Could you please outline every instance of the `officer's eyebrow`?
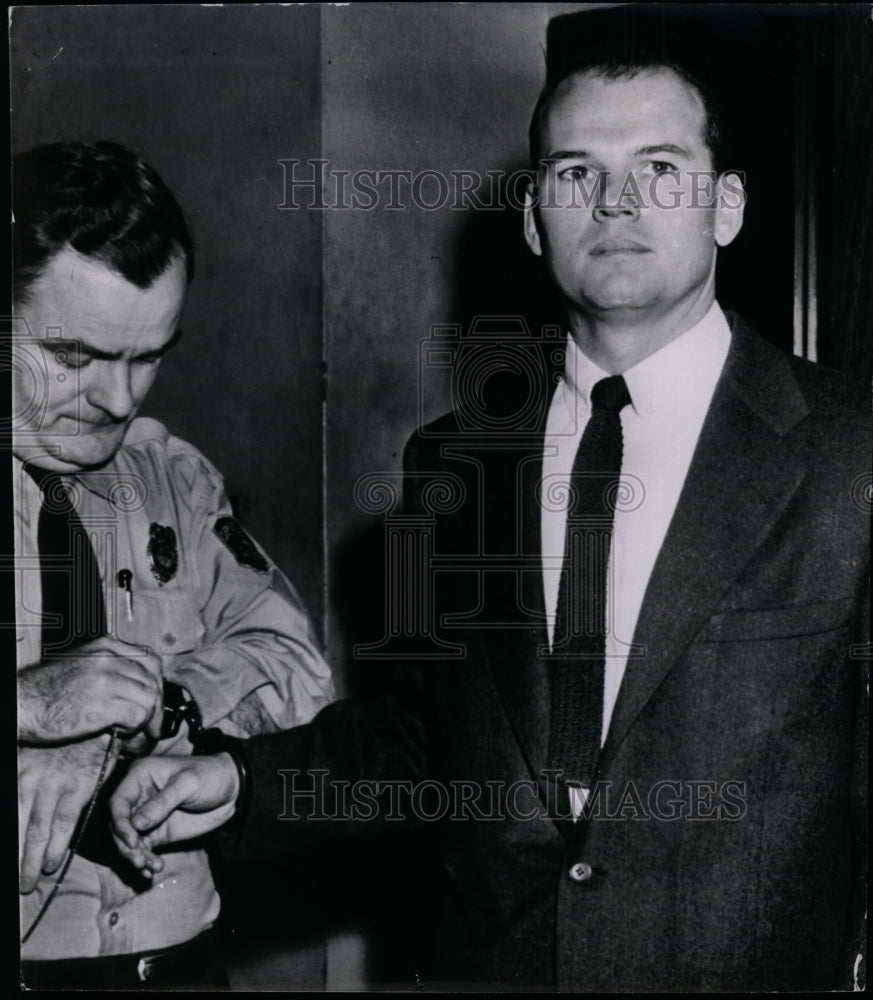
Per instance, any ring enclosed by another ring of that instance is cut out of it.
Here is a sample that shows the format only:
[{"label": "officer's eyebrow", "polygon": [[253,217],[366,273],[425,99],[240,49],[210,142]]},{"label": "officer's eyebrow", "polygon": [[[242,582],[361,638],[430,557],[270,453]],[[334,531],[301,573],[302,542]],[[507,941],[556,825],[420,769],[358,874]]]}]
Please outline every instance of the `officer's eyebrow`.
[{"label": "officer's eyebrow", "polygon": [[[54,352],[59,350],[74,351],[81,355],[86,355],[95,360],[118,360],[124,355],[122,351],[108,352],[91,345],[80,339],[66,339],[54,337],[43,342],[45,347]],[[162,347],[151,351],[147,351],[135,356],[138,359],[151,359],[160,358],[181,339],[182,331],[179,327]]]}]

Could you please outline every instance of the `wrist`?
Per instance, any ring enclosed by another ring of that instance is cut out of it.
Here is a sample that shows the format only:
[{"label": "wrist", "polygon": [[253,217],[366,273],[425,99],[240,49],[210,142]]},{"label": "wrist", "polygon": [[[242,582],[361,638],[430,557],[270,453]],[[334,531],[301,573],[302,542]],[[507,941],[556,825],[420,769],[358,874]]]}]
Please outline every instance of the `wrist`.
[{"label": "wrist", "polygon": [[232,801],[234,808],[232,819],[236,820],[244,813],[250,792],[248,768],[243,749],[243,742],[215,728],[200,731],[194,744],[192,752],[194,756],[216,754],[229,759],[233,766],[228,768],[229,781],[233,781],[233,796]]},{"label": "wrist", "polygon": [[150,755],[156,746],[157,741],[145,731],[141,731],[121,740],[121,756],[131,760]]},{"label": "wrist", "polygon": [[38,694],[34,689],[33,675],[26,669],[18,674],[17,700],[17,737],[19,743],[30,744],[38,744],[44,741],[45,735],[40,720],[42,704]]},{"label": "wrist", "polygon": [[227,782],[230,792],[226,800],[229,805],[234,805],[234,812],[239,799],[241,790],[241,777],[238,769],[231,754],[226,751],[223,751],[217,755],[227,776]]}]

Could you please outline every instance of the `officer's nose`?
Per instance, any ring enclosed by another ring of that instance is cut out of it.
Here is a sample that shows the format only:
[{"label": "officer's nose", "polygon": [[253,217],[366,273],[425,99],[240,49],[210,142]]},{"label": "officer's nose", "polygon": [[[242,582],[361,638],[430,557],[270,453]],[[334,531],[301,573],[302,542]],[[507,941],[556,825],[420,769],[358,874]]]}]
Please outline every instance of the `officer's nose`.
[{"label": "officer's nose", "polygon": [[87,394],[88,401],[94,406],[102,410],[114,419],[120,421],[130,416],[135,404],[131,381],[130,367],[124,362],[106,362],[99,373],[95,372],[95,378]]}]

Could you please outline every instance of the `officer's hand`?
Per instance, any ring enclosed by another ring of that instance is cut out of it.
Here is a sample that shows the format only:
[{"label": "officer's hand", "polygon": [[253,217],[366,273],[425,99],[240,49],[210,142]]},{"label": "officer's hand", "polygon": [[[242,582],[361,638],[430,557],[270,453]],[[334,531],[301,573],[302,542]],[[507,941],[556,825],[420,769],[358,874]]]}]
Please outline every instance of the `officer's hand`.
[{"label": "officer's hand", "polygon": [[18,748],[19,790],[19,840],[20,892],[26,894],[35,888],[41,872],[47,875],[52,874],[62,863],[77,823],[94,790],[110,739],[109,734],[59,747],[22,747]]},{"label": "officer's hand", "polygon": [[144,731],[140,731],[124,739],[123,738],[121,752],[123,756],[131,758],[146,756],[150,754],[157,744],[157,740]]},{"label": "officer's hand", "polygon": [[105,636],[79,648],[64,658],[48,660],[19,672],[19,742],[50,745],[97,734],[115,726],[128,735],[141,730],[156,738],[159,733],[162,714],[162,685],[160,660],[156,655]]},{"label": "officer's hand", "polygon": [[114,838],[121,854],[148,877],[163,870],[163,861],[153,850],[160,845],[196,838],[220,827],[232,817],[239,789],[238,770],[229,754],[192,757],[149,757],[134,763],[112,797],[110,805]]}]

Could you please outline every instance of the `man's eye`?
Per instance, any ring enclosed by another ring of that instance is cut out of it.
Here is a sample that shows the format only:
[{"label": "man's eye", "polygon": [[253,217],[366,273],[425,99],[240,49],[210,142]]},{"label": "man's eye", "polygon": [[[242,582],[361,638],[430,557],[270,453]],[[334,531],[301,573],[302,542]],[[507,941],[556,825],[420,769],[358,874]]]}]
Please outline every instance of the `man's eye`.
[{"label": "man's eye", "polygon": [[671,174],[678,177],[679,172],[677,167],[673,164],[667,161],[652,161],[650,165],[654,174]]},{"label": "man's eye", "polygon": [[590,180],[596,176],[596,171],[588,166],[580,165],[576,165],[562,169],[558,174],[561,179],[573,182],[586,181]]},{"label": "man's eye", "polygon": [[135,363],[136,363],[148,366],[153,366],[158,364],[162,360],[162,355],[147,355],[134,359]]},{"label": "man's eye", "polygon": [[86,355],[82,355],[79,351],[74,348],[58,347],[49,349],[55,363],[62,367],[70,369],[79,369],[88,365],[92,359]]}]

